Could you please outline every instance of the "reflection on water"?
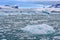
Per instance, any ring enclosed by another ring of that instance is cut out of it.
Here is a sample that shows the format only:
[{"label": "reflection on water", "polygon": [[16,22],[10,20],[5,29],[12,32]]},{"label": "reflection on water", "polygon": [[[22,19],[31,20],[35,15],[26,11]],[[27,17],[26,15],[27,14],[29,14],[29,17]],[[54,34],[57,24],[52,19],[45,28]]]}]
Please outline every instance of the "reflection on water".
[{"label": "reflection on water", "polygon": [[[59,38],[60,36],[60,14],[48,14],[50,15],[38,14],[33,15],[29,14],[31,15],[21,14],[19,15],[3,15],[5,16],[1,15],[0,16],[0,40],[60,40]],[[45,35],[35,35],[33,36],[32,34],[28,33],[25,32],[20,29],[23,28],[27,26],[28,25],[42,24],[42,23],[52,26],[56,32],[50,35],[51,34]]]}]

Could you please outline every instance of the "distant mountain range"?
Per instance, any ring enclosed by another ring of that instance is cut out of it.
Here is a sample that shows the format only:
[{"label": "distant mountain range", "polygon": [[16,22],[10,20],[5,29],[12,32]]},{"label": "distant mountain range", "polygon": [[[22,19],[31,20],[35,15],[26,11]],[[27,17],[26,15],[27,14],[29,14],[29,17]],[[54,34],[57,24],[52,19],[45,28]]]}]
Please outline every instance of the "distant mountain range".
[{"label": "distant mountain range", "polygon": [[11,5],[9,6],[17,5],[21,7],[39,7],[39,5],[51,5],[60,4],[60,1],[46,1],[34,2],[26,2],[14,1],[0,1],[0,5]]}]

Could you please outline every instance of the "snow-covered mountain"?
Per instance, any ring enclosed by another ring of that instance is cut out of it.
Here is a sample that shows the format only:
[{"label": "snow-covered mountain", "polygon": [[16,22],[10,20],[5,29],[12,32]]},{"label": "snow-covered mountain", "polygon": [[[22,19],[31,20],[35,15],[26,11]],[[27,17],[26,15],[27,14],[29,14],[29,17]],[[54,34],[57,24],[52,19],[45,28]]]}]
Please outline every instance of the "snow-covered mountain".
[{"label": "snow-covered mountain", "polygon": [[[60,1],[43,1],[35,2],[37,1],[33,2],[27,2],[15,1],[0,1],[0,5],[11,5],[9,6],[18,5],[19,7],[26,8],[39,8],[51,5],[55,4],[59,4],[60,2]],[[40,5],[44,5],[45,6],[40,6]]]}]

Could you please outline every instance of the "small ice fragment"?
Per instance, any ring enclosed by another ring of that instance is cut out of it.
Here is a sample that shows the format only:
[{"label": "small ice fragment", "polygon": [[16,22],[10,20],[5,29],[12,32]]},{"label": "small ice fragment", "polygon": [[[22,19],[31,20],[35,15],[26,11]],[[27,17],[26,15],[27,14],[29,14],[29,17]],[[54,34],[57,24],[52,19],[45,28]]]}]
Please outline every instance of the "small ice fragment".
[{"label": "small ice fragment", "polygon": [[8,40],[6,39],[0,39],[3,40]]}]

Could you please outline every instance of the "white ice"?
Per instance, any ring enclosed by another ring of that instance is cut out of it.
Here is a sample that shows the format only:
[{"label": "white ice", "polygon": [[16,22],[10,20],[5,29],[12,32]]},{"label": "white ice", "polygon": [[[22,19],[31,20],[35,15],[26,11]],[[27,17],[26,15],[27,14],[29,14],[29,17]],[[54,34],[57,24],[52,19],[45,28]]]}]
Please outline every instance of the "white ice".
[{"label": "white ice", "polygon": [[3,40],[8,40],[6,39],[0,39]]},{"label": "white ice", "polygon": [[52,26],[50,26],[46,24],[42,24],[38,25],[29,25],[24,28],[21,29],[24,31],[29,32],[33,34],[41,34],[39,35],[44,34],[49,34],[55,32],[55,31]]}]

